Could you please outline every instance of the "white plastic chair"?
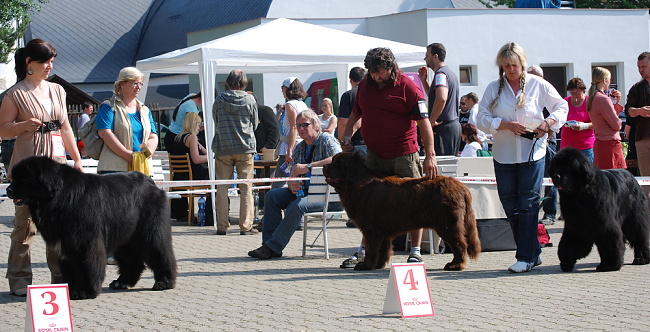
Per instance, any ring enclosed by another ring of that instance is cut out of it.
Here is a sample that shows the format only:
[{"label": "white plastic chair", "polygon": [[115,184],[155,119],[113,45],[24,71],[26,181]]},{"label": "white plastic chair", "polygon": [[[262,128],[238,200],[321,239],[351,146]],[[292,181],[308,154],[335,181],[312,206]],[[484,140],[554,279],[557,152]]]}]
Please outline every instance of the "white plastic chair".
[{"label": "white plastic chair", "polygon": [[[340,202],[339,196],[332,187],[327,184],[323,175],[322,167],[314,167],[310,179],[309,194],[306,199],[310,202],[322,202],[324,207],[322,212],[314,212],[306,213],[303,217],[304,226],[303,227],[303,251],[302,256],[306,257],[306,249],[308,245],[310,248],[319,247],[323,247],[325,252],[325,258],[329,260],[329,252],[327,228],[328,223],[335,216],[347,214],[344,210],[331,211],[327,209],[330,202]],[[311,244],[307,244],[307,237],[308,223],[315,220],[321,222],[322,228],[320,233],[314,239]],[[316,242],[322,234],[323,240],[323,245],[316,245]]]}]

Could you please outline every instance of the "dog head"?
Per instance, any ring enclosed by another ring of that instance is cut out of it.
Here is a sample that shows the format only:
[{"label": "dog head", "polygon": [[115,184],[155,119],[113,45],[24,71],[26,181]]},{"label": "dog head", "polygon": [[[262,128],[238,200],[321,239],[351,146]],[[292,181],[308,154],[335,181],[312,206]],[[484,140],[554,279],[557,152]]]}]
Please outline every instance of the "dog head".
[{"label": "dog head", "polygon": [[57,174],[62,165],[46,157],[29,157],[16,164],[12,169],[12,180],[7,189],[7,194],[9,198],[13,199],[16,205],[34,204],[43,201],[49,201],[55,197],[58,191],[63,185],[61,177]]},{"label": "dog head", "polygon": [[579,193],[584,191],[594,179],[598,171],[597,167],[579,150],[568,147],[560,150],[554,157],[552,161],[548,172],[552,180],[554,185],[560,192],[569,193]]},{"label": "dog head", "polygon": [[355,180],[359,180],[365,178],[370,174],[370,170],[365,165],[365,160],[358,151],[353,153],[343,152],[334,155],[331,163],[323,167],[323,173],[326,178],[326,182],[337,190],[345,190],[348,184]]}]

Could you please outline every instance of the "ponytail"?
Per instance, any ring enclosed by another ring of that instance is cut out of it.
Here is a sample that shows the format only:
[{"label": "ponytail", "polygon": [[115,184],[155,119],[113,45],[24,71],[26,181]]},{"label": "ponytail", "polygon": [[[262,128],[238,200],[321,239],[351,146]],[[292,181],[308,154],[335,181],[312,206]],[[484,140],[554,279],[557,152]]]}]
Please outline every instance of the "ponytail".
[{"label": "ponytail", "polygon": [[592,105],[592,101],[593,103],[594,96],[598,91],[598,90],[597,86],[598,82],[591,82],[591,88],[590,86],[588,97],[589,95],[587,107],[587,112],[590,112]]},{"label": "ponytail", "polygon": [[15,53],[14,57],[15,61],[15,70],[17,78],[17,81],[21,81],[26,77],[27,73],[26,57],[24,48],[19,48]]}]

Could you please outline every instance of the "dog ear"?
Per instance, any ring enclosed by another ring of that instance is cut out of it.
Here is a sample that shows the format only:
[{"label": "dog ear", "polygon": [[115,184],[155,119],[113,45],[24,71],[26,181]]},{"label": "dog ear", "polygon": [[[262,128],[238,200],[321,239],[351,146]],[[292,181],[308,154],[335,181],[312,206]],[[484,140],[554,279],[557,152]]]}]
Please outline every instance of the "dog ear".
[{"label": "dog ear", "polygon": [[599,169],[580,151],[576,150],[573,156],[574,157],[572,161],[573,163],[577,164],[576,168],[577,172],[576,176],[578,176],[584,183],[584,187],[591,183],[594,179]]},{"label": "dog ear", "polygon": [[35,183],[38,183],[43,191],[40,196],[51,199],[55,197],[60,189],[63,185],[63,181],[60,175],[60,169],[62,165],[46,157],[34,157],[34,159],[30,160],[25,164],[27,171],[26,173],[32,178]]},{"label": "dog ear", "polygon": [[365,163],[365,159],[359,151],[355,150],[352,154],[352,157],[355,162],[355,163],[360,161],[358,160],[360,160]]}]

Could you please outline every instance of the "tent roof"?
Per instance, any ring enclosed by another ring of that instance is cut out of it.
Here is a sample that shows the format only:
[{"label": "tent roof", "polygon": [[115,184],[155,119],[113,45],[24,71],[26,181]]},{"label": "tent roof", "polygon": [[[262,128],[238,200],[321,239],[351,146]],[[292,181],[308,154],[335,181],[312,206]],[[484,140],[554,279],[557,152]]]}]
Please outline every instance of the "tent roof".
[{"label": "tent roof", "polygon": [[[248,73],[313,72],[334,72],[342,65],[361,64],[368,50],[377,47],[386,47],[391,49],[401,67],[422,65],[426,48],[337,30],[291,20],[280,18],[225,37],[139,61],[136,66],[144,72],[171,73],[198,73],[200,61],[216,61],[216,73],[227,73],[233,69],[241,69]],[[292,42],[287,42],[287,35],[291,35]]]}]

